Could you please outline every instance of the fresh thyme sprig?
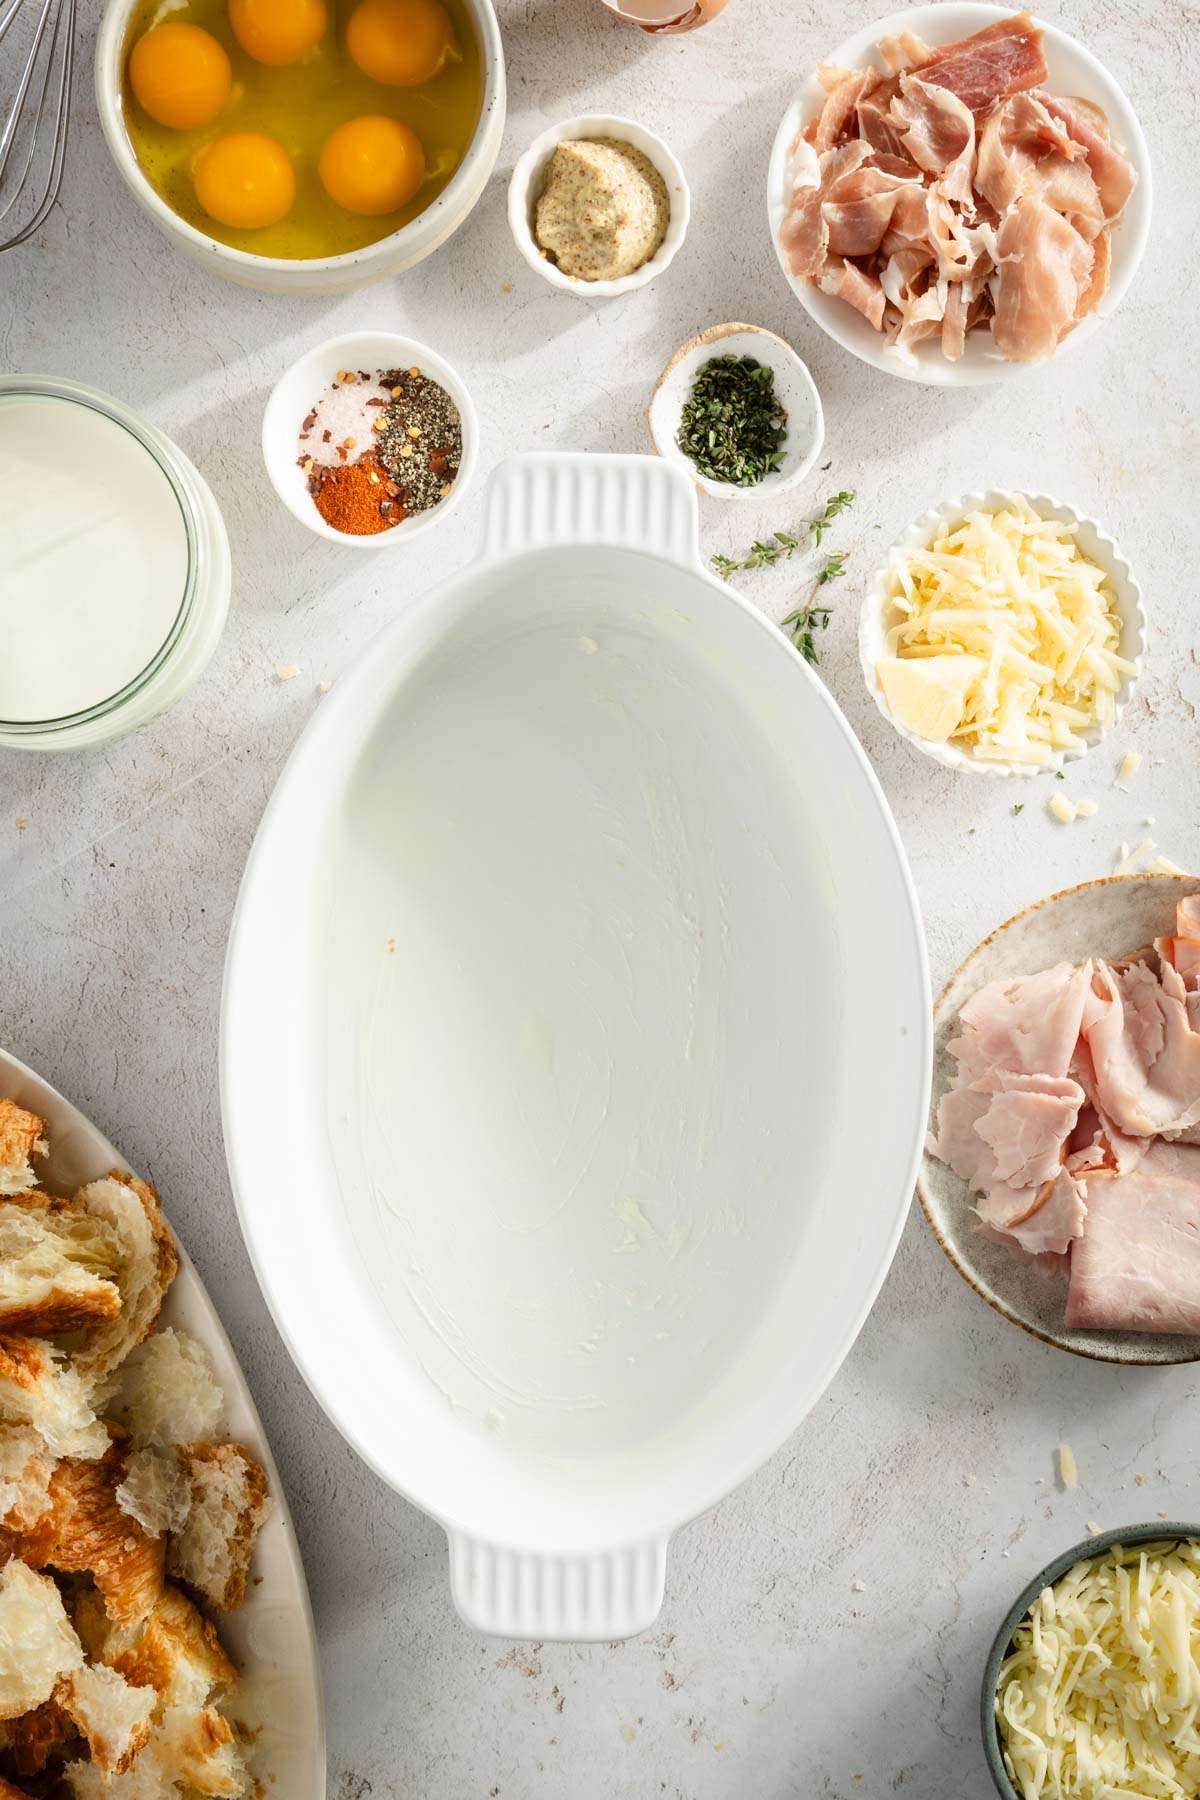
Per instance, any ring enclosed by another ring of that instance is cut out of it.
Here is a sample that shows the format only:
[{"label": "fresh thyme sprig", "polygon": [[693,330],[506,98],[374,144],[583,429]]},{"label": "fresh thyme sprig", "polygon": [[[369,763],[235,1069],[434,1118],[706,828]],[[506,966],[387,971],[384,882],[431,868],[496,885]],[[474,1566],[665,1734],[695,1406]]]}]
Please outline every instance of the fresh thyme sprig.
[{"label": "fresh thyme sprig", "polygon": [[815,597],[819,589],[844,574],[848,552],[839,552],[828,555],[817,574],[807,603],[790,614],[782,621],[781,628],[788,632],[799,651],[811,663],[816,664],[818,660],[813,633],[828,629],[832,609],[829,605],[815,603]]},{"label": "fresh thyme sprig", "polygon": [[[806,521],[796,532],[776,531],[768,540],[756,540],[742,559],[717,554],[712,559],[713,567],[724,580],[740,571],[769,566],[788,560],[796,554],[821,545],[825,534],[836,518],[853,504],[856,495],[850,490],[841,490],[829,497],[822,512]],[[808,600],[781,621],[804,658],[814,664],[818,661],[814,634],[827,630],[832,608],[815,600],[820,589],[844,574],[849,551],[828,553],[814,576]]]},{"label": "fresh thyme sprig", "polygon": [[833,521],[853,504],[856,495],[850,490],[842,490],[829,497],[822,513],[804,522],[798,533],[777,531],[767,540],[756,540],[745,557],[739,559],[717,554],[712,559],[713,567],[725,580],[735,572],[773,565],[812,545],[819,546]]}]

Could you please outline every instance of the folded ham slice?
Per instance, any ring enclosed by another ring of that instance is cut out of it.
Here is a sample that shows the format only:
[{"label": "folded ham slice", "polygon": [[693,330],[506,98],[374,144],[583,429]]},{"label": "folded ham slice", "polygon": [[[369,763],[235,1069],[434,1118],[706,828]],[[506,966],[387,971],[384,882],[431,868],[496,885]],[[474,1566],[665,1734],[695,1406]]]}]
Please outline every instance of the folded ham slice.
[{"label": "folded ham slice", "polygon": [[1160,1143],[1153,1144],[1134,1172],[1121,1176],[1094,1176],[1087,1184],[1087,1219],[1084,1234],[1072,1247],[1066,1318],[1068,1328],[1165,1333],[1200,1334],[1200,1148]]},{"label": "folded ham slice", "polygon": [[963,1006],[959,1015],[960,1034],[947,1046],[971,1081],[997,1068],[1052,1077],[1066,1077],[1074,1056],[1093,973],[1091,962],[1077,967],[1065,961],[1037,974],[983,985]]},{"label": "folded ham slice", "polygon": [[1190,1018],[1184,981],[1170,962],[1162,962],[1158,972],[1140,961],[1122,969],[1096,963],[1082,1028],[1094,1064],[1097,1100],[1119,1129],[1135,1137],[1183,1131],[1200,1122],[1200,1035]]}]

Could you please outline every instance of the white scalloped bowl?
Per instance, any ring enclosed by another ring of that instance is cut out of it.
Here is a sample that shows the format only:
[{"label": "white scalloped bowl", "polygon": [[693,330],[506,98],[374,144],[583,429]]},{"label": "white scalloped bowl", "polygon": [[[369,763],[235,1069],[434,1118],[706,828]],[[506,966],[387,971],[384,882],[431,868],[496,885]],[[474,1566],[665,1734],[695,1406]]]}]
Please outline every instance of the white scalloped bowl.
[{"label": "white scalloped bowl", "polygon": [[[539,134],[515,164],[509,183],[508,218],[514,240],[526,263],[553,287],[587,298],[613,298],[649,284],[669,267],[683,242],[690,222],[691,194],[682,166],[664,140],[630,118],[595,113],[574,117]],[[632,145],[653,163],[666,183],[671,211],[663,241],[651,257],[628,275],[610,280],[585,280],[567,275],[542,252],[534,234],[534,210],[544,188],[548,166],[559,143],[599,138],[612,139]]]},{"label": "white scalloped bowl", "polygon": [[[1113,539],[1093,520],[1053,497],[1037,494],[1018,494],[1014,489],[970,493],[931,509],[913,521],[892,546],[870,584],[860,614],[859,637],[860,662],[867,688],[883,716],[903,738],[943,766],[987,777],[1049,774],[1086,755],[1119,720],[1139,680],[1147,630],[1142,593],[1128,562]],[[889,606],[888,578],[896,552],[902,548],[929,544],[939,526],[956,523],[972,510],[998,510],[1018,498],[1025,500],[1039,515],[1077,525],[1077,542],[1082,553],[1106,572],[1122,623],[1119,653],[1136,666],[1136,673],[1126,678],[1118,692],[1113,723],[1088,735],[1084,745],[1061,750],[1046,764],[997,764],[978,760],[952,744],[927,742],[899,722],[889,709],[875,670],[886,651]]]},{"label": "white scalloped bowl", "polygon": [[[937,338],[918,345],[911,363],[885,344],[883,337],[848,305],[791,275],[779,245],[779,228],[789,200],[787,173],[790,145],[817,109],[824,94],[814,70],[803,83],[782,120],[773,147],[767,176],[767,208],[772,241],[784,277],[809,315],[827,335],[855,356],[890,375],[929,385],[968,387],[1016,377],[1044,365],[1013,363],[996,353],[989,333],[970,333],[963,356],[956,363],[943,358]],[[1114,136],[1137,172],[1138,185],[1112,235],[1112,264],[1109,288],[1099,307],[1062,341],[1055,358],[1093,337],[1115,310],[1134,279],[1148,239],[1152,208],[1150,152],[1133,106],[1115,78],[1082,43],[1043,19],[1036,19],[1043,33],[1049,89],[1060,94],[1079,97],[1103,108]],[[944,2],[909,8],[861,29],[820,60],[849,68],[879,62],[875,46],[886,36],[909,30],[933,45],[953,42],[1012,15],[1009,6]]]}]

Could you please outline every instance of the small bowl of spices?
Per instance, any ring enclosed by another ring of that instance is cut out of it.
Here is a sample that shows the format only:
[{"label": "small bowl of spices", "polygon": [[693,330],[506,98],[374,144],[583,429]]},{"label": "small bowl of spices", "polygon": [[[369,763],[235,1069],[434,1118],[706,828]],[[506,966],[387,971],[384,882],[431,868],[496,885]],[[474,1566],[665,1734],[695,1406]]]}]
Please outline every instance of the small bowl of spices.
[{"label": "small bowl of spices", "polygon": [[614,297],[646,284],[668,267],[685,238],[690,218],[690,191],[680,164],[663,140],[632,120],[614,115],[583,115],[540,134],[515,165],[509,187],[508,213],[514,240],[529,266],[555,287],[587,297]]},{"label": "small bowl of spices", "polygon": [[726,323],[706,329],[676,351],[656,384],[646,415],[650,439],[657,453],[681,466],[703,492],[719,499],[755,498],[777,494],[800,484],[813,469],[824,442],[823,412],[818,390],[806,365],[788,342],[766,329],[742,323]]},{"label": "small bowl of spices", "polygon": [[371,547],[404,542],[445,514],[460,500],[473,470],[478,433],[474,409],[462,380],[440,355],[414,340],[392,333],[360,333],[329,340],[300,358],[279,380],[268,401],[263,420],[263,454],[271,481],[287,508],[315,533],[340,543]]}]

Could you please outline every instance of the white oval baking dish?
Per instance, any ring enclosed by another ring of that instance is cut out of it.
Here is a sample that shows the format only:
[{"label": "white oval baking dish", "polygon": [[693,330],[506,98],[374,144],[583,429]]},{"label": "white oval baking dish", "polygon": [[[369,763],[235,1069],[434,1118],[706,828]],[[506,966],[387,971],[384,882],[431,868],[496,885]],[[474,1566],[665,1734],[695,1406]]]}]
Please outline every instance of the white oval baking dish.
[{"label": "white oval baking dish", "polygon": [[227,1150],[244,1232],[269,1304],[292,1354],[333,1421],[378,1473],[446,1527],[458,1611],[474,1627],[508,1636],[604,1640],[645,1629],[660,1609],[669,1536],[747,1476],[790,1434],[832,1378],[874,1301],[907,1214],[924,1130],[930,1074],[929,992],[918,906],[897,833],[869,765],[827,692],[776,628],[699,565],[696,496],[683,473],[655,458],[553,454],[513,458],[492,477],[479,560],[404,611],[323,703],[282,775],[251,852],[232,929],[223,1002],[221,1077]]}]

